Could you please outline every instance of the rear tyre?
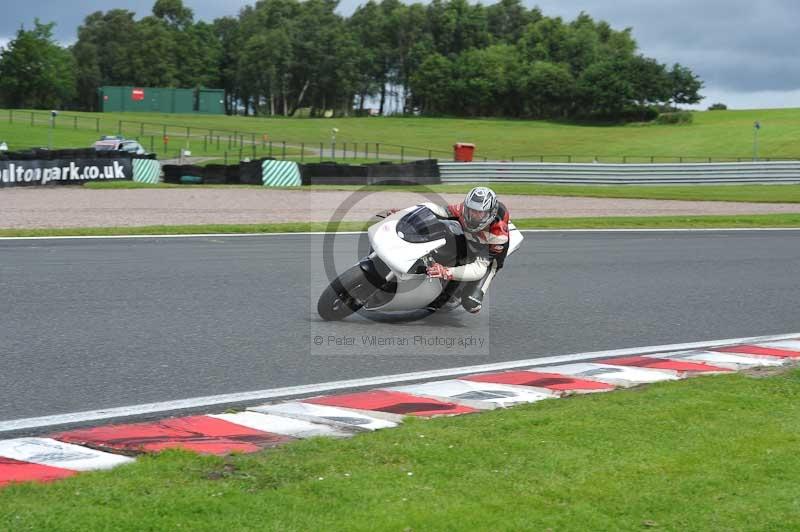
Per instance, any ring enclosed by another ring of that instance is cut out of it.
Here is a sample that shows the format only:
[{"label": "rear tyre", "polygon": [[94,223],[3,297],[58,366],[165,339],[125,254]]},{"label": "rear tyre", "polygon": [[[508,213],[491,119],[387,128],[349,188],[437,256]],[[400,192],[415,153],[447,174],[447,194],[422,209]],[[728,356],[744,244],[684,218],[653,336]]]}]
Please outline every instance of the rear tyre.
[{"label": "rear tyre", "polygon": [[370,284],[360,266],[354,266],[346,271],[331,283],[324,291],[318,301],[317,311],[321,318],[327,321],[339,321],[363,308],[365,302],[377,289]]}]

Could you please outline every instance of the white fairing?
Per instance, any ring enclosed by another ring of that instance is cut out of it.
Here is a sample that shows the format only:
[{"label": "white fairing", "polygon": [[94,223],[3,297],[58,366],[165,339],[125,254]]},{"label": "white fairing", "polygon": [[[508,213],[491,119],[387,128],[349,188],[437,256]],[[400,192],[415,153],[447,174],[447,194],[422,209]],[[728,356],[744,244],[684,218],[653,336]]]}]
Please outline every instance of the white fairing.
[{"label": "white fairing", "polygon": [[373,248],[378,255],[391,270],[397,273],[407,273],[418,260],[438,248],[446,244],[446,239],[441,239],[424,243],[409,243],[398,236],[396,228],[399,219],[405,212],[396,214],[369,228],[368,232],[370,241]]},{"label": "white fairing", "polygon": [[[368,233],[371,245],[376,254],[394,273],[397,283],[397,291],[393,298],[382,306],[371,307],[367,310],[396,311],[407,311],[423,308],[435,300],[443,292],[444,284],[440,279],[432,279],[423,274],[407,274],[419,259],[428,255],[434,250],[446,244],[445,238],[425,243],[411,243],[404,240],[397,234],[397,224],[401,218],[418,207],[414,206],[397,212],[369,228]],[[520,232],[513,224],[509,224],[509,255],[519,249],[524,238]]]},{"label": "white fairing", "polygon": [[424,307],[433,301],[441,294],[444,285],[441,280],[428,278],[426,275],[413,275],[407,277],[403,280],[398,279],[398,284],[397,291],[393,298],[387,303],[378,307],[373,307],[368,310],[397,311],[404,311],[420,309]]}]

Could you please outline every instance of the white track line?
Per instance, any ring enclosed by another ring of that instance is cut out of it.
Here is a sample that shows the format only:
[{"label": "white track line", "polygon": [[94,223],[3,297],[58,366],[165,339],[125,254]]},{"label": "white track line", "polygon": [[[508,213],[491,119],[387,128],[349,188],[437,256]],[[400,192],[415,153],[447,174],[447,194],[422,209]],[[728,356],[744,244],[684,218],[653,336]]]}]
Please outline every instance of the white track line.
[{"label": "white track line", "polygon": [[[243,233],[197,234],[151,235],[86,235],[64,236],[12,237],[0,237],[0,241],[53,240],[69,240],[140,239],[208,238],[215,238],[226,237],[230,238],[245,237],[292,236],[320,236],[330,234],[329,232],[281,232],[279,233]],[[791,231],[800,232],[800,227],[767,227],[763,228],[749,227],[747,228],[626,228],[592,229],[519,229],[523,233],[659,233],[682,232],[756,232],[775,231],[782,232]],[[341,235],[360,235],[367,233],[364,231],[341,231],[334,234]]]},{"label": "white track line", "polygon": [[550,365],[595,359],[709,348],[723,345],[757,343],[796,338],[800,333],[786,335],[740,338],[701,342],[630,348],[608,351],[599,351],[462,367],[322,383],[169,401],[40,417],[0,421],[0,433],[67,424],[93,422],[107,419],[146,415],[215,406],[270,400],[281,398],[312,395],[355,388],[383,386],[387,384],[452,377],[462,375]]},{"label": "white track line", "polygon": [[[83,240],[87,239],[92,240],[115,239],[165,239],[190,238],[249,237],[284,236],[325,235],[330,234],[327,232],[285,232],[281,233],[232,233],[210,234],[185,234],[163,235],[91,235],[57,236],[19,237],[0,237],[0,241],[46,240]],[[362,231],[343,231],[335,233],[342,235],[359,235],[367,233]]]}]

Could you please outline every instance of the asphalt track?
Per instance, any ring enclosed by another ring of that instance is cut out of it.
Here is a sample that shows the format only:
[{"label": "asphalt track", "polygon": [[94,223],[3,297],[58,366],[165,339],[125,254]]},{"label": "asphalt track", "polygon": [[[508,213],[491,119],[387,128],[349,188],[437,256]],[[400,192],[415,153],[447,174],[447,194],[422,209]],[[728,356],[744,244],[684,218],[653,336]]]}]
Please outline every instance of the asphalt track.
[{"label": "asphalt track", "polygon": [[[321,323],[313,309],[325,283],[321,235],[122,239],[0,240],[0,421],[12,419],[337,380],[626,347],[785,333],[798,330],[797,303],[800,298],[800,231],[695,232],[565,232],[527,233],[522,250],[510,259],[493,287],[490,305],[477,317],[457,312],[410,323],[378,323],[359,317],[337,324]],[[334,242],[333,260],[340,269],[355,261],[359,235],[338,235]]]}]

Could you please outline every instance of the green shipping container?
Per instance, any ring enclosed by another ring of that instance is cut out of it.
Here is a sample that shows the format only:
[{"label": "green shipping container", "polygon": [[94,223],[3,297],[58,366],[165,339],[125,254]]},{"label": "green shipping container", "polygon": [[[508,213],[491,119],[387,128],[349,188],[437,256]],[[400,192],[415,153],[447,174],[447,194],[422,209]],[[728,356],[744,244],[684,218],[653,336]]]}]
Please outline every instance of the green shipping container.
[{"label": "green shipping container", "polygon": [[194,113],[215,114],[224,114],[224,91],[215,89],[185,89],[141,87],[115,87],[107,86],[98,89],[99,105],[101,112],[145,112],[190,114]]},{"label": "green shipping container", "polygon": [[99,90],[99,96],[100,110],[103,112],[118,112],[123,111],[123,87],[104,87]]},{"label": "green shipping container", "polygon": [[187,114],[193,113],[196,111],[195,106],[195,91],[191,89],[171,89],[173,97],[173,106],[171,111],[172,113]]},{"label": "green shipping container", "polygon": [[198,90],[198,99],[197,112],[205,114],[225,114],[225,95],[224,90],[212,89],[201,89]]},{"label": "green shipping container", "polygon": [[172,95],[169,89],[150,89],[153,93],[151,100],[151,112],[170,113],[172,108]]}]

